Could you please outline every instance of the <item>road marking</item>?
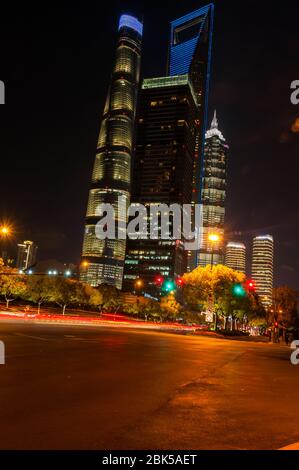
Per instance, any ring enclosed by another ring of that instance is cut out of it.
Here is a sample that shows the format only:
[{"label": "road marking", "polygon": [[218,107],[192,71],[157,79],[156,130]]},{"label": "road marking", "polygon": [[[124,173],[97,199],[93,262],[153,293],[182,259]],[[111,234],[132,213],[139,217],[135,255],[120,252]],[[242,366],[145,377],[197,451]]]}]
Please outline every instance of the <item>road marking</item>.
[{"label": "road marking", "polygon": [[28,338],[35,339],[48,342],[48,339],[42,337],[29,335],[21,333],[15,333],[16,336],[26,337]]}]

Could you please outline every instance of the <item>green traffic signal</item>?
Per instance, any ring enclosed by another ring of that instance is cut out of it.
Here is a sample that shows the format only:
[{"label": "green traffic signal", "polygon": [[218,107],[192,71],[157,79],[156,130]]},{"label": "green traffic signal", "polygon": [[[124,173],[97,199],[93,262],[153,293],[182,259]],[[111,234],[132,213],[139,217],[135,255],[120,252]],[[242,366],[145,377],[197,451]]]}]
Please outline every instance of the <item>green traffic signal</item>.
[{"label": "green traffic signal", "polygon": [[237,284],[233,286],[232,291],[233,295],[237,297],[244,297],[246,296],[246,292],[244,288],[241,284]]},{"label": "green traffic signal", "polygon": [[174,291],[176,288],[175,282],[171,280],[165,280],[162,286],[162,291],[166,292],[167,293]]}]

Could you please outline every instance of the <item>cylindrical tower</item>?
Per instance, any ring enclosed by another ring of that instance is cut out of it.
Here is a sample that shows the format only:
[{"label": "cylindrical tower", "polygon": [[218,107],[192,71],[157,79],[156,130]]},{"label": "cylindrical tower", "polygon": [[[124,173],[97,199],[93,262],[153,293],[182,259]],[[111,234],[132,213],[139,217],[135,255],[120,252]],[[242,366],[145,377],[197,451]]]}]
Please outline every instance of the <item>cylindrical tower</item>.
[{"label": "cylindrical tower", "polygon": [[255,282],[256,286],[256,291],[259,296],[261,301],[265,308],[271,307],[273,294],[273,274],[274,252],[274,238],[270,235],[263,236],[254,237],[253,243],[252,264],[252,278]]},{"label": "cylindrical tower", "polygon": [[[124,231],[127,220],[126,209],[130,202],[131,164],[133,150],[135,117],[140,74],[141,46],[143,25],[136,18],[129,15],[122,15],[119,24],[119,34],[115,60],[108,94],[101,125],[88,203],[82,257],[81,280],[95,286],[102,284],[106,284],[121,288],[126,247],[126,240],[118,238],[112,239],[101,240],[96,235],[96,225],[99,221],[99,205],[104,204],[110,204],[114,207],[116,227],[119,223],[119,229]],[[122,205],[118,206],[121,199]]]},{"label": "cylindrical tower", "polygon": [[241,272],[245,274],[246,272],[246,246],[242,243],[233,242],[229,242],[226,247],[225,261],[225,265],[230,268],[237,271]]}]

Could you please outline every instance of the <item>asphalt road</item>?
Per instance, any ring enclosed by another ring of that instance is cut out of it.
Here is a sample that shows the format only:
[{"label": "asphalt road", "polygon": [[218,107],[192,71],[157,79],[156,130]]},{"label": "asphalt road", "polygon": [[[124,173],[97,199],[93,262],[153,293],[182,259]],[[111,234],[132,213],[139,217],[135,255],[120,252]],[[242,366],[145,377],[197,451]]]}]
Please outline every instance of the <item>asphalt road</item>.
[{"label": "asphalt road", "polygon": [[282,346],[176,335],[155,332],[93,327],[72,327],[1,322],[0,327],[0,338],[6,345],[6,366],[0,366],[0,449],[181,449],[277,449],[299,441],[298,411],[299,401],[299,367],[290,365],[290,350]]}]

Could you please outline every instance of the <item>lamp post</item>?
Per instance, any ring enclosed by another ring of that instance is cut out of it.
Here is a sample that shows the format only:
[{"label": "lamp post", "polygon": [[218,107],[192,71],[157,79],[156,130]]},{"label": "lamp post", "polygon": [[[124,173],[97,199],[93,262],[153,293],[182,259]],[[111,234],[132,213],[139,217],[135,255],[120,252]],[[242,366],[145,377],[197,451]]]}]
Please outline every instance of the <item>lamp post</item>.
[{"label": "lamp post", "polygon": [[[139,295],[140,295],[144,284],[142,280],[141,279],[137,279],[135,282],[134,286],[136,294],[137,294],[137,301],[138,315],[139,313]],[[147,316],[146,319],[147,321]]]},{"label": "lamp post", "polygon": [[211,246],[211,270],[213,270],[214,252],[214,248],[215,244],[217,244],[220,240],[220,236],[218,234],[214,233],[212,234],[210,234],[208,238],[209,241]]},{"label": "lamp post", "polygon": [[4,224],[0,226],[0,237],[2,241],[1,257],[2,257],[4,263],[5,265],[6,257],[7,253],[4,250],[5,242],[12,234],[12,230],[10,226],[5,224]]},{"label": "lamp post", "polygon": [[[208,236],[208,241],[210,242],[211,248],[211,271],[213,271],[214,251],[214,246],[220,241],[220,237],[217,233],[213,233]],[[214,310],[214,293],[212,289],[211,298],[211,309],[213,313],[215,319],[214,324],[215,331],[217,331],[217,319],[218,321],[217,315],[217,311],[213,312]]]},{"label": "lamp post", "polygon": [[[271,330],[272,342],[277,343],[279,342],[279,333],[280,329],[279,324],[279,315],[281,315],[284,313],[282,309],[278,309],[277,306],[276,302],[274,300],[272,309],[270,311],[273,315],[272,329]],[[286,330],[285,326],[281,323],[282,325],[283,335],[283,339],[285,342],[285,336]]]},{"label": "lamp post", "polygon": [[137,279],[139,280],[136,280],[135,284],[134,288],[135,286],[135,290],[137,293],[137,297],[141,291],[141,290],[143,286],[143,281],[141,279]]}]

